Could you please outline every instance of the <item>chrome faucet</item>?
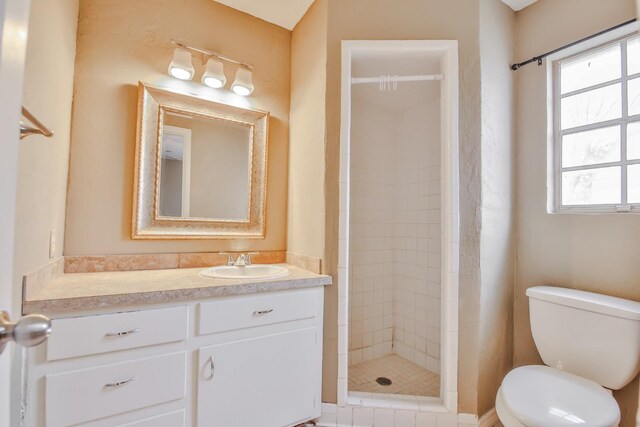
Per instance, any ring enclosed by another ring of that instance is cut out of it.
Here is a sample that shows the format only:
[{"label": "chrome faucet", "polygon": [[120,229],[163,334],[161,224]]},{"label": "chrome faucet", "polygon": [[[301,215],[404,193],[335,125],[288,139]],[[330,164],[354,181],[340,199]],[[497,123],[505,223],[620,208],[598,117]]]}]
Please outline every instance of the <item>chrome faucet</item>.
[{"label": "chrome faucet", "polygon": [[227,261],[226,265],[228,266],[232,266],[234,265],[234,261],[233,256],[229,253],[223,252],[219,252],[220,255],[226,255],[227,257]]},{"label": "chrome faucet", "polygon": [[235,262],[234,261],[234,266],[243,267],[251,264],[250,257],[246,257],[248,255],[240,253],[242,254],[239,254]]},{"label": "chrome faucet", "polygon": [[252,265],[252,261],[251,257],[258,254],[258,252],[240,253],[234,261],[233,255],[230,253],[220,252],[221,255],[227,255],[227,266],[233,266],[242,267]]}]

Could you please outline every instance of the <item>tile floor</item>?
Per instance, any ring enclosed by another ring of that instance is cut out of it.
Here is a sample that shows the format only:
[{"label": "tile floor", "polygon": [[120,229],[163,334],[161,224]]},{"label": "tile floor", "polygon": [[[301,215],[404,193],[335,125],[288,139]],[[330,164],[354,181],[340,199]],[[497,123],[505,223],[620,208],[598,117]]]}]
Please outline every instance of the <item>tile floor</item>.
[{"label": "tile floor", "polygon": [[[349,367],[349,391],[406,395],[433,397],[439,396],[440,376],[417,365],[395,354],[390,354],[376,359],[355,364]],[[375,380],[379,377],[385,377],[391,380],[392,384],[388,386],[379,385]]]}]

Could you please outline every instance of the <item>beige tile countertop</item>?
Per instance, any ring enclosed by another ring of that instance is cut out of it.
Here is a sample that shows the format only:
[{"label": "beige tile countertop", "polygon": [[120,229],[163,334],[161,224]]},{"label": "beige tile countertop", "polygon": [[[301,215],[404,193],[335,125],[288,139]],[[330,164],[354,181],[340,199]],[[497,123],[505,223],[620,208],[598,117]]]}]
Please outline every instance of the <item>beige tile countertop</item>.
[{"label": "beige tile countertop", "polygon": [[220,279],[206,278],[199,275],[202,268],[88,273],[65,274],[53,280],[28,299],[23,301],[23,310],[24,314],[35,313],[53,313],[102,309],[110,307],[144,305],[245,294],[330,285],[332,281],[330,276],[320,275],[286,264],[278,264],[291,270],[288,276],[269,279]]}]

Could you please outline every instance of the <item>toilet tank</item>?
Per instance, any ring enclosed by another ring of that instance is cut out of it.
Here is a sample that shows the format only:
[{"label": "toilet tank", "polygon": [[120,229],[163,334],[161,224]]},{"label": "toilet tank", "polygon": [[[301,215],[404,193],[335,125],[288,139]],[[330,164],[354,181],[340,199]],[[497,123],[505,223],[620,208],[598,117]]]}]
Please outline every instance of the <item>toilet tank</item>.
[{"label": "toilet tank", "polygon": [[526,293],[529,299],[531,329],[536,346],[545,364],[594,381],[610,389],[621,389],[637,375],[640,368],[640,302],[622,299],[590,292],[550,286],[530,287]]}]

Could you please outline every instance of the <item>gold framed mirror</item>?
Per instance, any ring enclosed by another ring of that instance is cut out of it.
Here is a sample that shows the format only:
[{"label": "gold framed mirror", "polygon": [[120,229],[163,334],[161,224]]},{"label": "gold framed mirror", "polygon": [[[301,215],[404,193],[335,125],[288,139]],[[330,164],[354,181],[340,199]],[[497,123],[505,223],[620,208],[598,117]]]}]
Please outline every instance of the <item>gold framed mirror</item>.
[{"label": "gold framed mirror", "polygon": [[228,105],[139,82],[138,117],[134,181],[132,239],[202,239],[265,238],[266,185],[269,113]]}]

